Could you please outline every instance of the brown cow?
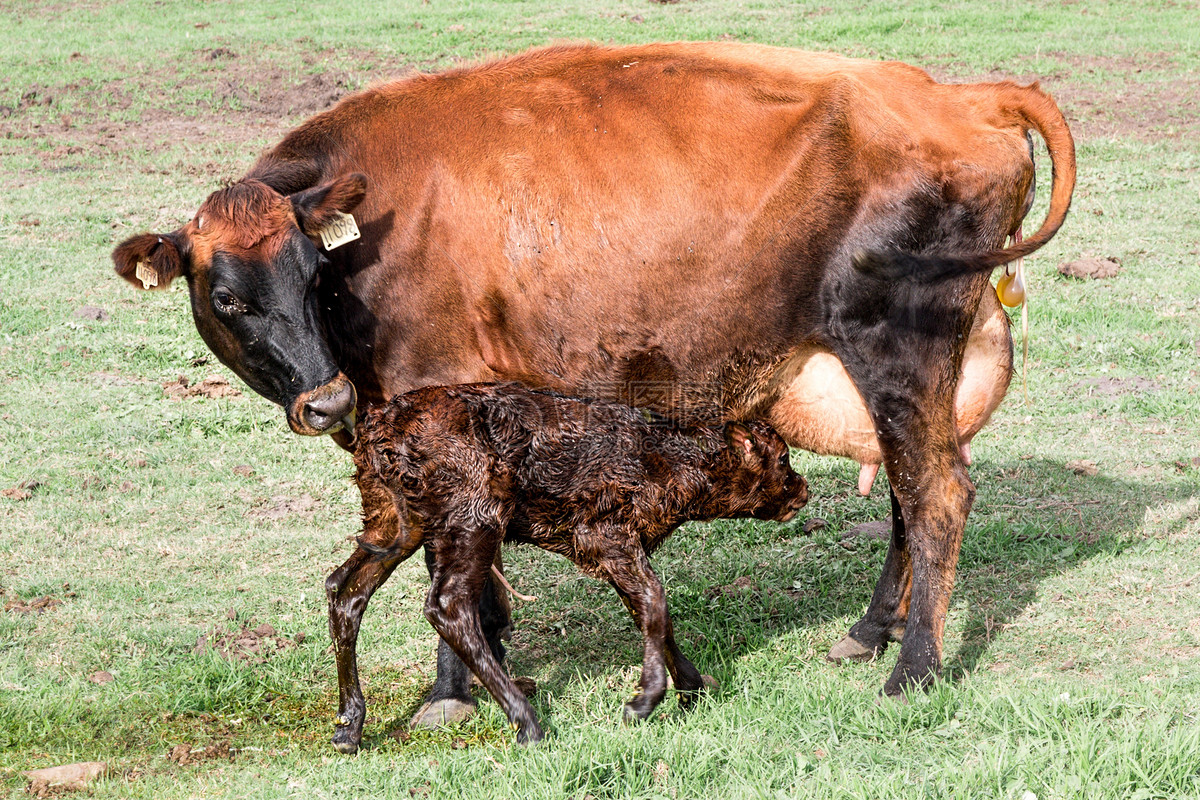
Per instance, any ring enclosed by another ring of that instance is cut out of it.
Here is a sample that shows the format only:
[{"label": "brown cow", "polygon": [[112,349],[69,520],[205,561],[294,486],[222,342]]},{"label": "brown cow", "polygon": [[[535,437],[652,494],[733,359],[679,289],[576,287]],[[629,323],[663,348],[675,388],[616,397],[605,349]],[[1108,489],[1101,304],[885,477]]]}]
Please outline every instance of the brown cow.
[{"label": "brown cow", "polygon": [[[831,651],[831,659],[868,658],[903,640],[887,694],[926,684],[940,670],[943,629],[967,514],[975,497],[961,448],[994,409],[1008,383],[1011,342],[985,272],[1045,245],[1065,219],[1074,185],[1074,146],[1059,109],[1039,88],[1008,83],[941,85],[915,67],[744,44],[677,43],[618,47],[560,45],[438,75],[418,75],[356,94],[300,126],[258,161],[243,180],[210,196],[193,220],[175,232],[133,237],[114,251],[117,273],[142,286],[187,277],[196,326],[213,351],[254,389],[285,407],[293,430],[305,434],[338,431],[360,405],[423,385],[508,380],[649,406],[688,421],[766,418],[795,446],[883,464],[890,480],[894,526],[891,546],[867,613]],[[1005,250],[1033,201],[1032,129],[1047,142],[1055,170],[1048,215],[1037,232]],[[431,714],[470,704],[466,669],[443,645]],[[353,211],[362,238],[325,253],[316,235],[340,213]],[[482,611],[494,650],[507,613],[489,590]],[[983,355],[983,369],[963,371],[970,340]],[[828,390],[844,371],[856,393]]]}]

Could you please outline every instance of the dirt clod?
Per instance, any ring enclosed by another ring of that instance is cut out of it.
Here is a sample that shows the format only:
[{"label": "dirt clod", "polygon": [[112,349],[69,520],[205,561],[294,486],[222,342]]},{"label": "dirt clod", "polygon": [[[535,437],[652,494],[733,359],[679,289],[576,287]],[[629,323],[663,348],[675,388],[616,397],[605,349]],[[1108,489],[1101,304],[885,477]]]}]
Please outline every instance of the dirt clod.
[{"label": "dirt clod", "polygon": [[255,470],[250,465],[244,464],[233,466],[232,473],[241,477],[248,478],[255,474]]},{"label": "dirt clod", "polygon": [[37,480],[29,479],[18,484],[0,491],[0,495],[15,501],[23,501],[31,498],[34,490],[41,485]]},{"label": "dirt clod", "polygon": [[7,602],[4,607],[5,612],[10,612],[23,614],[36,613],[41,613],[54,608],[61,604],[61,600],[47,595],[48,596],[42,596],[26,601],[18,599],[14,599]]},{"label": "dirt clod", "polygon": [[250,624],[243,624],[240,629],[234,631],[214,629],[199,636],[193,650],[193,654],[201,654],[211,649],[223,658],[230,661],[237,660],[257,664],[265,663],[266,659],[276,653],[295,647],[302,639],[289,639],[279,635],[271,624],[263,623],[251,628]]},{"label": "dirt clod", "polygon": [[101,307],[86,305],[75,310],[74,315],[75,317],[83,319],[103,322],[109,320],[109,313]]},{"label": "dirt clod", "polygon": [[706,593],[709,597],[732,597],[737,596],[744,592],[753,592],[758,591],[758,585],[750,576],[741,576],[729,584],[711,587]]},{"label": "dirt clod", "polygon": [[104,685],[110,683],[115,679],[113,675],[106,671],[96,671],[88,676],[88,680],[92,683],[99,685]]},{"label": "dirt clod", "polygon": [[1060,264],[1058,268],[1059,273],[1065,276],[1082,280],[1111,278],[1119,274],[1121,270],[1121,266],[1119,260],[1115,258],[1086,258]]},{"label": "dirt clod", "polygon": [[823,519],[814,517],[805,522],[802,529],[804,534],[807,535],[811,534],[816,531],[823,529],[827,526],[827,522]]},{"label": "dirt clod", "polygon": [[532,698],[537,694],[538,688],[537,682],[533,679],[526,676],[514,676],[512,679],[514,683],[526,698]]},{"label": "dirt clod", "polygon": [[1087,460],[1075,460],[1067,462],[1066,467],[1077,475],[1093,477],[1100,473],[1097,466],[1094,462]]}]

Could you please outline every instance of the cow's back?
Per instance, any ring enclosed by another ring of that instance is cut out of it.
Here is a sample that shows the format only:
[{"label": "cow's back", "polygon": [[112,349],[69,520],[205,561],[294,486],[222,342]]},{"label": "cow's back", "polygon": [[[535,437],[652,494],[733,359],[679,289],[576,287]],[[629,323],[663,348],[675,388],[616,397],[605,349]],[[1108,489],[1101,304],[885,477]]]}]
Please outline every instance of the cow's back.
[{"label": "cow's back", "polygon": [[[343,360],[357,361],[359,391],[385,394],[425,383],[513,378],[570,391],[629,399],[662,408],[729,410],[753,395],[798,342],[822,340],[821,284],[848,270],[853,249],[897,242],[910,248],[996,246],[1018,209],[998,209],[997,188],[1027,185],[1032,173],[1022,128],[995,103],[988,87],[942,87],[914,67],[752,45],[679,43],[621,47],[574,45],[541,49],[489,64],[401,80],[354,96],[298,129],[254,170],[264,174],[319,147],[325,172],[361,171],[372,185],[356,214],[364,239],[330,255],[348,275],[339,287],[356,300],[330,298],[333,331],[344,331]],[[963,224],[951,242],[930,217],[957,203]]]}]

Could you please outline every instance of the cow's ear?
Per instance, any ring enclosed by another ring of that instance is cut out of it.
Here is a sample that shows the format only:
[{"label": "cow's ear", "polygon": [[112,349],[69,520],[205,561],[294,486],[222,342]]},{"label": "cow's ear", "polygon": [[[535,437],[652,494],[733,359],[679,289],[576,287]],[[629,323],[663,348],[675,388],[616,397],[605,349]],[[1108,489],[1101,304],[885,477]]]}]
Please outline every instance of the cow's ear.
[{"label": "cow's ear", "polygon": [[724,428],[724,433],[727,444],[739,455],[744,459],[748,459],[754,454],[755,438],[749,427],[738,422],[728,422]]},{"label": "cow's ear", "polygon": [[164,288],[185,271],[187,254],[187,238],[176,232],[168,234],[141,234],[125,240],[112,253],[115,272],[136,287],[145,289]]},{"label": "cow's ear", "polygon": [[324,184],[290,195],[290,200],[301,228],[307,235],[315,236],[341,213],[348,213],[356,207],[363,198],[366,192],[367,180],[363,174],[351,173]]}]

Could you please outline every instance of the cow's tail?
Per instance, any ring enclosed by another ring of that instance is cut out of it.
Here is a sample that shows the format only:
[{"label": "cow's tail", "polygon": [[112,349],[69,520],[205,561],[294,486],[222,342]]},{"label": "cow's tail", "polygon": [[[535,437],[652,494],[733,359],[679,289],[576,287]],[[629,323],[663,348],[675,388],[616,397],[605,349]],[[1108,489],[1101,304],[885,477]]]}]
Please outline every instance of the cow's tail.
[{"label": "cow's tail", "polygon": [[1003,110],[1017,116],[1025,128],[1036,130],[1047,144],[1052,163],[1052,187],[1048,213],[1040,228],[1022,241],[1009,247],[979,253],[939,255],[935,254],[914,254],[896,250],[871,252],[863,251],[854,256],[854,266],[861,271],[887,278],[909,277],[922,282],[930,282],[957,275],[990,271],[1009,262],[1031,254],[1049,242],[1062,225],[1070,205],[1076,179],[1076,167],[1074,142],[1063,115],[1052,98],[1035,83],[1028,86],[1012,84],[994,84]]}]

